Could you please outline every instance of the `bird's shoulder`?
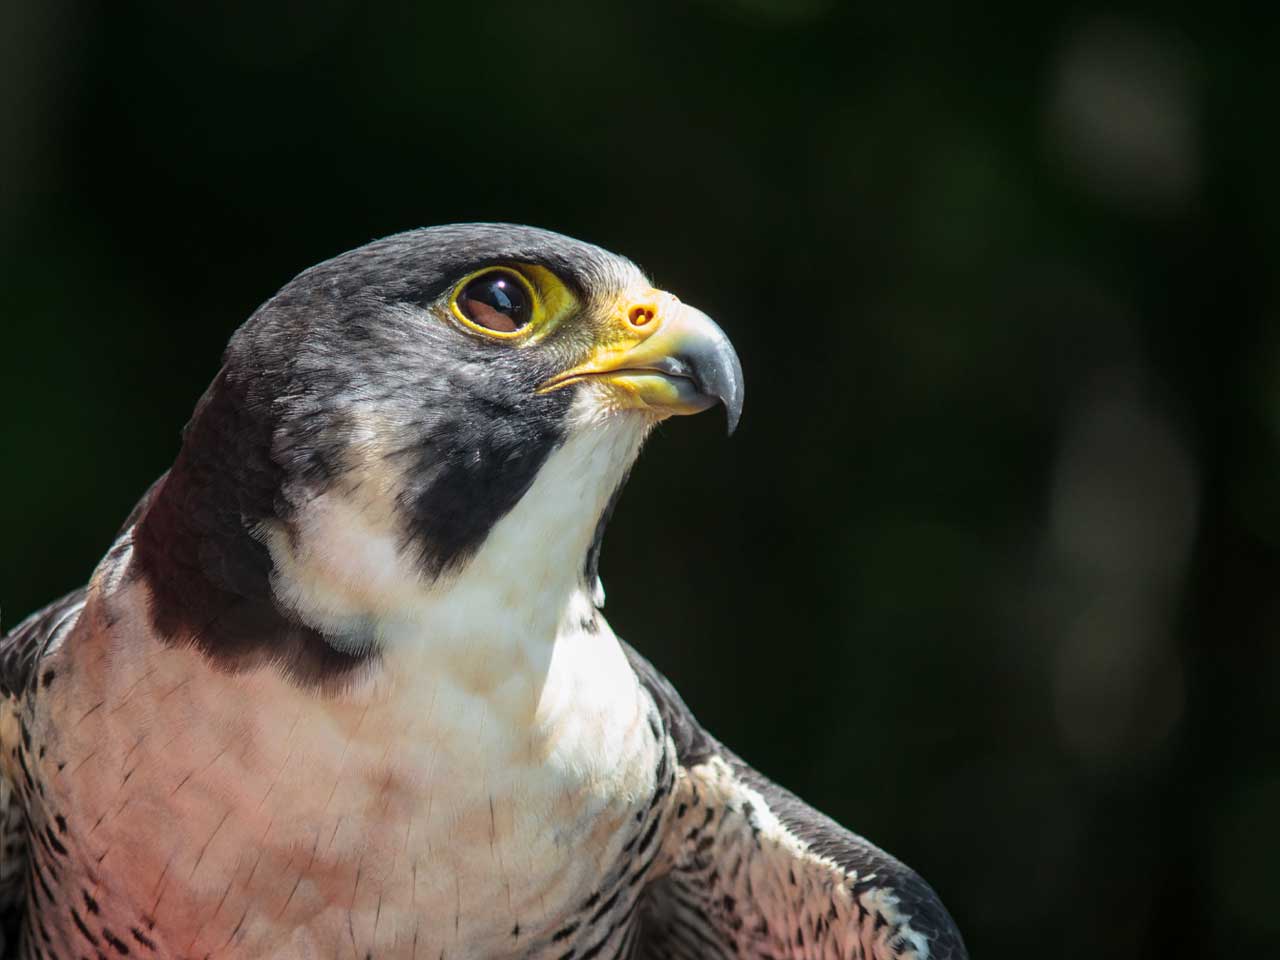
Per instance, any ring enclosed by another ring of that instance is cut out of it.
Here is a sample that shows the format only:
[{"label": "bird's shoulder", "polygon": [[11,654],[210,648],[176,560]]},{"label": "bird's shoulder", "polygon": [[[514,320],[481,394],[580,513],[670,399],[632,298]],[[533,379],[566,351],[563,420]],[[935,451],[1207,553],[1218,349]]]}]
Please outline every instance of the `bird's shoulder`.
[{"label": "bird's shoulder", "polygon": [[[21,701],[27,692],[38,687],[39,664],[58,653],[81,618],[91,592],[92,581],[31,614],[6,633],[0,633],[0,696],[15,701]],[[94,580],[105,574],[115,581],[123,571],[129,551],[130,531],[164,477],[153,483],[135,505],[117,533],[116,538],[95,572]]]},{"label": "bird's shoulder", "polygon": [[52,672],[46,665],[78,621],[85,605],[87,588],[80,588],[39,610],[0,638],[0,850],[0,955],[17,940],[27,861],[27,803],[35,788],[27,758],[31,736],[27,719],[31,714],[35,690],[47,684]]},{"label": "bird's shoulder", "polygon": [[651,890],[639,957],[700,957],[749,958],[784,955],[842,956],[860,960],[965,960],[967,953],[957,928],[936,894],[917,873],[861,836],[854,834],[755,770],[702,727],[669,681],[647,660],[625,643],[624,648],[639,680],[653,700],[676,751],[678,767],[664,846],[665,861]]},{"label": "bird's shoulder", "polygon": [[80,587],[32,614],[0,638],[0,695],[18,701],[39,684],[39,664],[57,650],[77,622],[85,606],[88,587]]}]

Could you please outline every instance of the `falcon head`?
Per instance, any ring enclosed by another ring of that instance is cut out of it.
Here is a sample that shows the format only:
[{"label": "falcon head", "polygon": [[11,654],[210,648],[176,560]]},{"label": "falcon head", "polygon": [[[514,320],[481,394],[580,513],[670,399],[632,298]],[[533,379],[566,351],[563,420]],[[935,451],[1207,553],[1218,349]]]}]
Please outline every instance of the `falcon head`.
[{"label": "falcon head", "polygon": [[379,653],[406,623],[446,632],[465,617],[468,630],[506,630],[555,631],[566,616],[592,616],[577,609],[594,590],[599,540],[611,503],[651,426],[669,416],[725,405],[731,432],[741,412],[743,389],[740,364],[726,336],[706,315],[651,285],[632,262],[601,249],[548,231],[502,224],[463,224],[415,230],[371,243],[304,271],[258,310],[232,337],[219,374],[196,408],[175,464],[142,503],[134,536],[137,567],[148,582],[153,625],[170,642],[194,644],[229,670],[277,661],[301,681],[338,679]]}]

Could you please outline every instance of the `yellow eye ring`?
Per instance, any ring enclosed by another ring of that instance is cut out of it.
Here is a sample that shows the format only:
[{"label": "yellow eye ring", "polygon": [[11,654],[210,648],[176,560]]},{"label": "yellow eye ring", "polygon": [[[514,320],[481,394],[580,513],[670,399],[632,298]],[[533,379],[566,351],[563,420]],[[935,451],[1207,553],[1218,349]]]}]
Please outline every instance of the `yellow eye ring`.
[{"label": "yellow eye ring", "polygon": [[450,309],[455,318],[466,327],[491,338],[503,340],[521,340],[541,326],[545,315],[543,300],[535,286],[519,269],[504,265],[492,265],[467,275],[456,285],[450,298]]}]

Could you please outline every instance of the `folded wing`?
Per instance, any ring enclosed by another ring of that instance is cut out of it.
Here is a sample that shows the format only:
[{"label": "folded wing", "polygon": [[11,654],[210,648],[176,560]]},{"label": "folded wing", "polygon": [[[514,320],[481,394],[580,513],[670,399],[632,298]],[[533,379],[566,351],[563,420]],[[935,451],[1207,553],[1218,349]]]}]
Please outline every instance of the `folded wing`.
[{"label": "folded wing", "polygon": [[646,660],[627,647],[634,669],[658,705],[677,750],[680,765],[673,811],[659,876],[650,886],[639,926],[636,957],[679,960],[812,958],[819,960],[967,960],[967,952],[952,919],[930,887],[910,869],[863,838],[848,831],[751,768],[702,729],[670,685]]}]

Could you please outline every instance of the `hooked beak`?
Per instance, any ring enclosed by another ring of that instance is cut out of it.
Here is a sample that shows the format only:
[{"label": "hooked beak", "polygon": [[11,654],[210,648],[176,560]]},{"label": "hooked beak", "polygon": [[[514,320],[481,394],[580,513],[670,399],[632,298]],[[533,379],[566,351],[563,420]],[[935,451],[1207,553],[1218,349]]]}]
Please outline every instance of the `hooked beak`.
[{"label": "hooked beak", "polygon": [[740,362],[727,336],[707,315],[667,294],[660,294],[650,303],[631,306],[626,312],[626,334],[598,349],[587,361],[546,381],[537,392],[545,393],[588,379],[604,381],[616,389],[627,406],[652,410],[662,416],[694,414],[721,402],[726,410],[729,434],[733,433],[740,418],[745,393]]}]

